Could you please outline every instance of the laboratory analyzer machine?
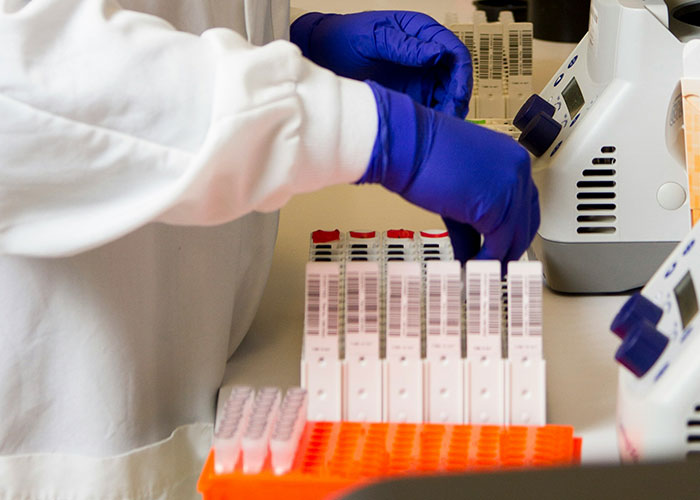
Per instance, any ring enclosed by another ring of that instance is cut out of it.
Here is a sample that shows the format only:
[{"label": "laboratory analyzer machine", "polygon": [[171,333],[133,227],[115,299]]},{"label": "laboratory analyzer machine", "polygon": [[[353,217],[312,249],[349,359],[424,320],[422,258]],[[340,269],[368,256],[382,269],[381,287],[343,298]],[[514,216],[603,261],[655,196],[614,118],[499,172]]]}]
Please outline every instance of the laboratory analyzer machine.
[{"label": "laboratory analyzer machine", "polygon": [[641,291],[630,298],[614,319],[611,328],[622,340],[615,357],[620,364],[618,391],[617,422],[618,445],[622,458],[627,461],[680,459],[700,455],[700,342],[700,320],[698,300],[700,292],[700,226],[696,225],[694,229],[677,247]]},{"label": "laboratory analyzer machine", "polygon": [[700,9],[700,2],[672,0],[592,0],[588,32],[539,95],[534,95],[523,105],[513,123],[522,131],[520,141],[537,158],[533,163],[533,173],[540,192],[542,222],[533,245],[535,255],[542,262],[549,287],[562,292],[615,292],[641,287],[692,226],[685,158],[680,80],[683,75],[683,53],[686,43],[700,33],[695,20]]}]

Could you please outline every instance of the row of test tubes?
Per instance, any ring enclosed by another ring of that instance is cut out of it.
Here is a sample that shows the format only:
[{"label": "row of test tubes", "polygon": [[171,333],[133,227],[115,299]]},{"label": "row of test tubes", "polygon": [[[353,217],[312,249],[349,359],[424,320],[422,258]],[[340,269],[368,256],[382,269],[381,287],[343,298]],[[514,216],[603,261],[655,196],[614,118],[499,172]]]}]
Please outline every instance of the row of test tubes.
[{"label": "row of test tubes", "polygon": [[250,386],[236,386],[232,390],[217,418],[213,444],[215,461],[214,468],[217,474],[231,473],[239,468],[245,474],[256,474],[260,472],[269,456],[272,469],[277,476],[288,472],[292,467],[294,458],[306,421],[308,398],[306,390],[299,388],[288,389],[283,400],[281,389],[274,387],[266,387],[256,392]]},{"label": "row of test tubes", "polygon": [[507,281],[502,283],[500,261],[469,261],[464,268],[454,258],[448,234],[444,230],[414,231],[337,231],[317,231],[312,234],[306,273],[304,344],[301,371],[302,385],[309,390],[309,419],[328,420],[544,425],[545,421],[545,363],[542,357],[542,270],[539,262],[510,262]]}]

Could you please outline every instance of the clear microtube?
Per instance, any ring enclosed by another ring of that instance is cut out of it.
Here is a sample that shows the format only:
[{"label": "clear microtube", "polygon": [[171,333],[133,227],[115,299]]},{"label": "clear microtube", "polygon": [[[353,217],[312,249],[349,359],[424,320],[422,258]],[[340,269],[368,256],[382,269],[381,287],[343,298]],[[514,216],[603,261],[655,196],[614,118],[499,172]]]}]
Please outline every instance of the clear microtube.
[{"label": "clear microtube", "polygon": [[281,475],[291,470],[301,436],[305,426],[308,401],[307,390],[300,388],[293,388],[288,390],[281,405],[278,419],[272,434],[270,442],[271,458],[273,470],[276,475]]},{"label": "clear microtube", "polygon": [[246,427],[252,408],[254,397],[254,392],[252,388],[247,386],[235,386],[224,405],[216,426],[213,443],[214,449],[214,462],[215,473],[222,474],[233,472],[237,463],[240,450],[243,431]]},{"label": "clear microtube", "polygon": [[243,459],[243,473],[248,474],[255,474],[260,472],[266,459],[270,436],[272,429],[276,422],[280,407],[281,393],[280,389],[273,387],[267,387],[260,390],[256,395],[246,429],[242,439]]}]

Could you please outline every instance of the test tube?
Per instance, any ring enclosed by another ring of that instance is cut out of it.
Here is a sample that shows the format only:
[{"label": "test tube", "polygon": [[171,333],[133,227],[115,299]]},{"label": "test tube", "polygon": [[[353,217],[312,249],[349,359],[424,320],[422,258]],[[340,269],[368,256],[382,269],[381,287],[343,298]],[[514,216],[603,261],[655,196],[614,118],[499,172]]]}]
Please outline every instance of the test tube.
[{"label": "test tube", "polygon": [[267,387],[262,389],[257,393],[246,429],[242,439],[243,461],[243,474],[255,474],[260,472],[267,456],[270,434],[278,416],[281,396],[280,389],[273,387]]},{"label": "test tube", "polygon": [[215,473],[222,474],[233,472],[237,463],[241,445],[242,434],[247,424],[252,406],[254,392],[252,388],[247,386],[235,386],[232,391],[224,406],[223,410],[216,427],[213,444],[214,448]]},{"label": "test tube", "polygon": [[273,470],[276,475],[281,475],[291,470],[293,462],[306,421],[306,416],[308,400],[307,390],[300,388],[293,388],[288,390],[280,407],[279,417],[276,423],[270,440],[271,462]]}]

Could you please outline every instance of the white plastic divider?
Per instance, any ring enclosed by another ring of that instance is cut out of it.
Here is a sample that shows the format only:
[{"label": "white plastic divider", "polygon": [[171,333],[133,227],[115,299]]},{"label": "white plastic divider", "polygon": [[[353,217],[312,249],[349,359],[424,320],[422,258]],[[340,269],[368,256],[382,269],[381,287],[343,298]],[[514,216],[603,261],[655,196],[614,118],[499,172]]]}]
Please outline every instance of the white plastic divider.
[{"label": "white plastic divider", "polygon": [[507,282],[508,286],[508,359],[507,363],[510,415],[509,423],[513,425],[544,425],[546,421],[546,365],[542,357],[542,267],[540,262],[510,262],[508,266]]},{"label": "white plastic divider", "polygon": [[385,416],[389,422],[409,422],[418,423],[423,421],[423,365],[421,349],[421,262],[401,262],[393,261],[386,264],[386,356],[384,384]]},{"label": "white plastic divider", "polygon": [[342,304],[341,296],[342,268],[341,262],[308,262],[306,268],[306,286],[304,336],[303,351],[301,363],[301,384],[309,391],[308,418],[314,420],[340,421],[342,417],[342,369],[340,355],[341,308]]},{"label": "white plastic divider", "polygon": [[467,344],[467,356],[466,361],[469,392],[469,404],[468,423],[500,425],[505,423],[505,365],[502,355],[501,328],[503,318],[501,303],[502,290],[501,286],[500,261],[479,261],[471,260],[466,264]]},{"label": "white plastic divider", "polygon": [[381,298],[381,284],[382,280],[380,262],[375,261],[350,261],[346,263],[345,286],[345,336],[344,391],[345,408],[344,419],[351,421],[382,421],[382,362],[380,358]]},{"label": "white plastic divider", "polygon": [[426,330],[426,371],[425,375],[427,407],[426,421],[436,423],[464,423],[464,375],[461,357],[462,307],[462,290],[461,267],[458,261],[451,261],[431,261],[426,263],[426,288],[425,292]]}]

